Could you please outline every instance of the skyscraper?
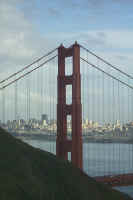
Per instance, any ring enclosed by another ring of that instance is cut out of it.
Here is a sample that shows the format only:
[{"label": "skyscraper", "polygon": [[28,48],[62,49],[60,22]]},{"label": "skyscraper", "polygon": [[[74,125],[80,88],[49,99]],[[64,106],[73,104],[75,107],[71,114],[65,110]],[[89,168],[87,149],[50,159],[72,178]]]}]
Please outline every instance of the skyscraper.
[{"label": "skyscraper", "polygon": [[47,114],[43,114],[42,113],[41,118],[42,123],[44,120],[48,123],[48,115]]}]

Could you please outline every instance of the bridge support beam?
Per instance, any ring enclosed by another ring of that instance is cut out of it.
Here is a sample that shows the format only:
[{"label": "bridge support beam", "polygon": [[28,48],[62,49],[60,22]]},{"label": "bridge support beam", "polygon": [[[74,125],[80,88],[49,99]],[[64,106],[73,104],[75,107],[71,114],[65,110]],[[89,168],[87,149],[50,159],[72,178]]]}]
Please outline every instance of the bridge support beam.
[{"label": "bridge support beam", "polygon": [[[81,92],[81,86],[80,65],[80,48],[79,46],[76,42],[72,47],[68,48],[65,48],[65,47],[61,45],[58,49],[58,92],[57,113],[57,130],[56,151],[56,155],[67,160],[68,158],[68,152],[71,152],[71,160],[74,165],[79,168],[82,169],[82,119]],[[65,58],[67,57],[72,57],[73,61],[73,72],[71,76],[66,76],[65,73]],[[66,101],[66,85],[72,85],[72,104],[67,106]],[[72,123],[72,138],[70,141],[67,137],[67,115],[71,115]]]}]

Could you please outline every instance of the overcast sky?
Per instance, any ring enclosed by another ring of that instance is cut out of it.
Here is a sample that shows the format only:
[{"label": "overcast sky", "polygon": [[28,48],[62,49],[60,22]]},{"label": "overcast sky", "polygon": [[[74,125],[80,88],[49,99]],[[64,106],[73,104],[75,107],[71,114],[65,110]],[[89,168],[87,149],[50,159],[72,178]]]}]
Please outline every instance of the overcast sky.
[{"label": "overcast sky", "polygon": [[132,67],[133,63],[133,0],[50,0],[0,0],[0,74],[0,81],[9,74],[17,70],[30,63],[35,59],[63,43],[66,47],[77,41],[81,44],[109,61],[113,64],[120,66],[121,69],[133,75],[133,71]]}]

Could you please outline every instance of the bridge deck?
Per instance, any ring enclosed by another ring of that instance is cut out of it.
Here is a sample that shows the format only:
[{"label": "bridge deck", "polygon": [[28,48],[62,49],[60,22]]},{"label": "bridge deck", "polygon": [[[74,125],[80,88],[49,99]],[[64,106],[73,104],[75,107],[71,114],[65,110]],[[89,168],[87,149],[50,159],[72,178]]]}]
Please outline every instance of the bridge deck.
[{"label": "bridge deck", "polygon": [[119,174],[121,175],[106,176],[100,176],[94,177],[96,181],[101,182],[112,187],[117,186],[126,186],[133,185],[133,174]]}]

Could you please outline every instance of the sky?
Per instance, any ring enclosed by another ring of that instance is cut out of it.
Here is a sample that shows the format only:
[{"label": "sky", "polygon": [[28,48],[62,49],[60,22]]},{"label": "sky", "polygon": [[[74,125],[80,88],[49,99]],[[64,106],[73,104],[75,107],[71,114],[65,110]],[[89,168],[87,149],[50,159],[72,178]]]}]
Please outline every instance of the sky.
[{"label": "sky", "polygon": [[1,43],[0,54],[1,64],[0,68],[8,71],[15,70],[16,66],[28,64],[35,58],[54,48],[62,43],[67,46],[68,46],[77,41],[91,50],[107,59],[115,64],[122,64],[121,60],[123,60],[123,65],[132,67],[133,60],[132,56],[133,44],[133,23],[132,25],[133,17],[133,0],[66,0],[53,0],[55,1],[41,0],[1,0],[0,7],[0,45]]},{"label": "sky", "polygon": [[43,55],[52,49],[57,47],[62,43],[67,47],[74,43],[76,41],[100,56],[109,61],[128,73],[133,75],[133,71],[132,67],[133,63],[133,58],[132,54],[133,48],[133,0],[53,0],[29,0],[31,1],[23,0],[0,0],[0,77],[1,80],[10,74],[30,63],[37,58]]}]

